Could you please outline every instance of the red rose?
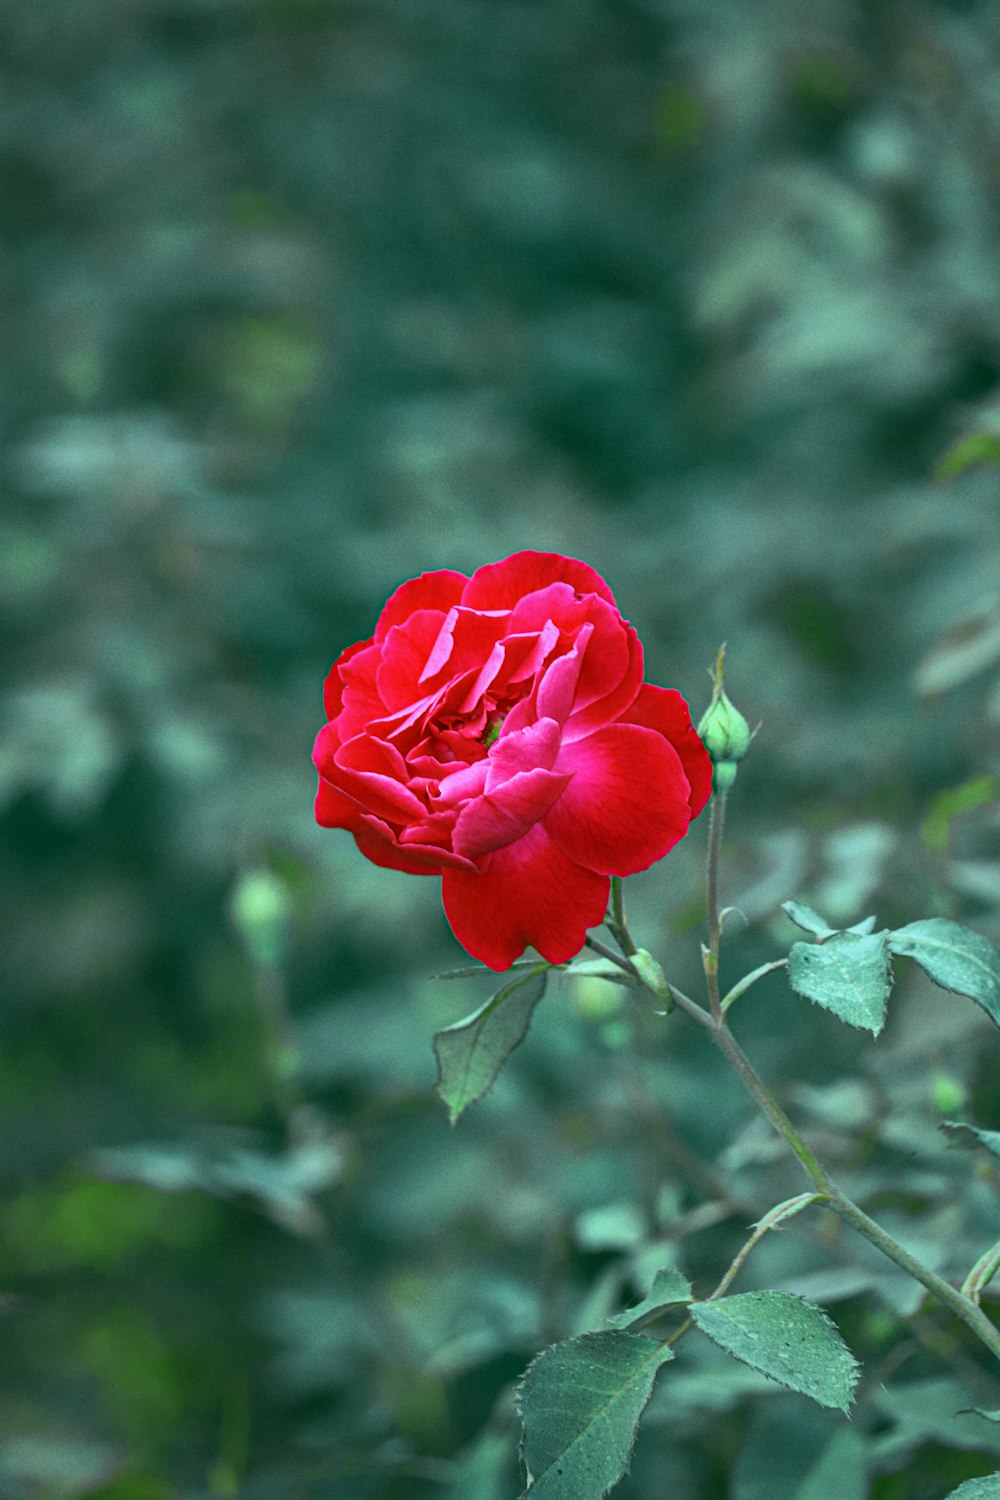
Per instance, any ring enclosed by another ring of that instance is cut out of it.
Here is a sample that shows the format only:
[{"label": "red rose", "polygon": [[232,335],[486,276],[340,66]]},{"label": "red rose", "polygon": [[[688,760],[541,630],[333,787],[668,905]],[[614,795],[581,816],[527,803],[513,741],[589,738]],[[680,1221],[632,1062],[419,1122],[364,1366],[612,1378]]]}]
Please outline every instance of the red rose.
[{"label": "red rose", "polygon": [[606,582],[584,562],[554,554],[527,551],[478,569],[471,577],[449,570],[425,574],[399,587],[382,610],[373,638],[349,647],[334,664],[324,687],[328,722],[318,735],[313,759],[321,775],[315,811],[320,825],[349,829],[363,854],[377,864],[416,874],[442,875],[444,911],[456,936],[471,955],[503,971],[531,944],[551,963],[566,962],[581,949],[588,929],[605,919],[610,875],[626,876],[648,867],[680,840],[711,794],[711,764],[679,692],[643,683],[643,652],[635,632],[621,616]]}]

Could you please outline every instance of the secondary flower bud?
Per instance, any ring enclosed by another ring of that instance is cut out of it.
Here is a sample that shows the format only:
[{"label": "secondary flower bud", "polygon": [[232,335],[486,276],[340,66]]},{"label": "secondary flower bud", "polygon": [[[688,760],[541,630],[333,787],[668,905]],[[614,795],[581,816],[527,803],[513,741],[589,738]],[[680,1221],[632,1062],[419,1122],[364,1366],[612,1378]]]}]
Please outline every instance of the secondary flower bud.
[{"label": "secondary flower bud", "polygon": [[700,722],[698,732],[714,762],[737,762],[745,756],[749,747],[751,734],[746,720],[722,691],[714,700]]},{"label": "secondary flower bud", "polygon": [[285,885],[267,869],[253,869],[244,874],[231,894],[229,907],[232,920],[252,962],[265,967],[280,965],[287,948],[291,915],[291,899]]},{"label": "secondary flower bud", "polygon": [[698,726],[698,733],[715,766],[715,785],[717,790],[726,790],[735,779],[736,764],[746,755],[753,736],[745,717],[733,705],[723,689],[723,672],[725,649],[724,645],[719,652],[713,673],[713,692],[710,704]]}]

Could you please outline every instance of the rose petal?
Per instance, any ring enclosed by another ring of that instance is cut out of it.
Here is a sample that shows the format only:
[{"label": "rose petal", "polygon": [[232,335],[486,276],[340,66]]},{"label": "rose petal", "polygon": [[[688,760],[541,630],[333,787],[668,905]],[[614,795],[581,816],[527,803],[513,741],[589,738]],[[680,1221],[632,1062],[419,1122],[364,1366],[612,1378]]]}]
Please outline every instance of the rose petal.
[{"label": "rose petal", "polygon": [[676,750],[653,730],[621,724],[609,726],[580,741],[563,745],[555,769],[574,773],[570,785],[545,817],[544,827],[569,858],[600,874],[626,876],[648,868],[684,836],[690,823],[689,784]]},{"label": "rose petal", "polygon": [[381,647],[370,644],[366,649],[359,651],[340,667],[340,675],[343,681],[342,705],[337,720],[341,741],[345,741],[364,731],[372,721],[380,719],[387,710],[377,688],[377,673],[381,657]]},{"label": "rose petal", "polygon": [[358,847],[373,863],[418,874],[440,874],[444,866],[475,873],[477,866],[470,860],[432,844],[424,845],[415,843],[402,846],[390,826],[374,816],[365,815],[361,831],[354,831]]},{"label": "rose petal", "polygon": [[468,802],[459,813],[453,832],[453,848],[470,859],[478,859],[490,852],[504,848],[520,838],[548,812],[570,781],[570,776],[538,768],[516,774],[503,781],[496,789]]},{"label": "rose petal", "polygon": [[[556,583],[522,599],[510,615],[510,629],[539,631],[548,618],[560,628],[564,656],[574,641],[582,659],[573,693],[573,708],[566,728],[571,738],[578,738],[614,721],[634,699],[642,682],[643,654],[637,635],[615,608],[593,594],[581,599],[564,583]],[[580,640],[586,626],[587,640]],[[554,661],[546,671],[552,672]]]},{"label": "rose petal", "polygon": [[587,645],[574,702],[574,708],[565,726],[565,739],[578,739],[616,721],[634,700],[642,684],[643,668],[643,651],[635,630],[619,617],[612,623],[606,619],[602,622],[597,612],[604,612],[604,605],[593,600],[596,618],[594,634]]},{"label": "rose petal", "polygon": [[506,725],[489,753],[487,763],[486,790],[492,792],[508,777],[537,768],[552,769],[559,751],[560,727],[552,718],[541,718],[528,726],[505,733]]},{"label": "rose petal", "polygon": [[462,603],[468,607],[487,610],[512,609],[524,596],[555,582],[563,581],[581,594],[596,594],[614,606],[614,597],[605,580],[585,562],[559,554],[534,551],[523,551],[495,563],[485,565],[474,572],[463,593]]},{"label": "rose petal", "polygon": [[[539,633],[512,634],[505,637],[506,657],[510,670],[507,680],[512,685],[532,680],[540,670],[558,643],[560,634],[559,629],[552,620],[547,618]],[[523,660],[519,660],[518,649],[523,653]]]},{"label": "rose petal", "polygon": [[609,890],[609,880],[577,864],[562,852],[538,823],[523,838],[493,854],[484,873],[474,874],[451,869],[444,871],[442,891],[446,916],[457,939],[471,955],[497,971],[507,970],[530,943],[551,963],[565,963],[582,948],[588,929],[604,920]]},{"label": "rose petal", "polygon": [[352,658],[372,645],[373,641],[370,637],[368,640],[360,641],[347,648],[334,663],[324,683],[324,707],[328,720],[336,719],[340,711],[343,699],[344,681],[342,670]]},{"label": "rose petal", "polygon": [[457,608],[453,607],[447,613],[418,679],[419,685],[436,676],[448,662],[452,654],[454,639],[454,630],[457,619]]},{"label": "rose petal", "polygon": [[406,776],[405,762],[393,747],[368,735],[357,736],[343,745],[339,744],[334,727],[328,724],[318,734],[313,754],[314,763],[322,776],[343,796],[357,803],[361,809],[392,822],[403,823],[425,816],[426,808],[403,782]]},{"label": "rose petal", "polygon": [[452,570],[439,570],[426,573],[405,582],[392,594],[380,614],[374,636],[376,642],[381,642],[393,626],[403,623],[417,610],[432,609],[444,614],[461,599],[462,593],[469,580],[465,574]]},{"label": "rose petal", "polygon": [[456,612],[453,630],[453,648],[448,665],[450,676],[469,671],[479,672],[498,641],[506,633],[507,613],[486,613],[461,607]]},{"label": "rose petal", "polygon": [[549,717],[562,725],[569,717],[573,707],[586,651],[593,633],[593,624],[587,623],[582,626],[573,647],[553,660],[545,670],[539,681],[536,696],[536,708],[539,715]]},{"label": "rose petal", "polygon": [[348,829],[353,832],[361,826],[361,813],[357,805],[342,797],[331,784],[320,777],[314,807],[316,821],[323,827]]},{"label": "rose petal", "polygon": [[435,806],[446,807],[454,807],[465,801],[482,794],[485,788],[488,769],[488,759],[482,759],[467,765],[459,765],[453,772],[442,779],[438,792],[434,800]]},{"label": "rose petal", "polygon": [[504,642],[497,642],[493,646],[487,659],[461,701],[457,706],[457,711],[462,714],[469,715],[473,713],[487,689],[494,683],[505,663],[506,650]]},{"label": "rose petal", "polygon": [[408,874],[437,876],[441,873],[442,867],[439,861],[434,863],[412,852],[404,853],[397,844],[381,836],[369,826],[354,831],[355,841],[360,852],[373,863],[383,868],[395,869]]},{"label": "rose petal", "polygon": [[440,636],[446,617],[435,610],[418,610],[403,623],[392,627],[380,643],[381,658],[376,677],[378,692],[387,709],[396,710],[413,704],[430,691],[421,684],[421,674]]},{"label": "rose petal", "polygon": [[692,818],[698,817],[712,793],[712,767],[710,757],[692,723],[688,704],[679,691],[647,684],[642,686],[636,699],[621,716],[619,722],[635,724],[655,730],[671,742],[679,756],[691,787],[690,802]]}]

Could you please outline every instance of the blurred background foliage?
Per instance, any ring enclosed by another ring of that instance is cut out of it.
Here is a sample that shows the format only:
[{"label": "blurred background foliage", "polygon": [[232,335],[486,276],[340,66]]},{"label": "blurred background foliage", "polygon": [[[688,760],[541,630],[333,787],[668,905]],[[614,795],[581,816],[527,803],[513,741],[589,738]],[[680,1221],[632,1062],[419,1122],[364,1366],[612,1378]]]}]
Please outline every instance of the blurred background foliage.
[{"label": "blurred background foliage", "polygon": [[[833,921],[949,914],[1000,937],[1000,22],[986,0],[219,0],[7,0],[0,12],[4,492],[0,537],[3,913],[0,1493],[7,1500],[164,1500],[176,1496],[299,1500],[509,1500],[519,1491],[510,1384],[541,1344],[591,1326],[641,1292],[666,1256],[708,1291],[759,1214],[802,1185],[704,1040],[592,979],[556,982],[495,1092],[450,1131],[433,1088],[432,1032],[477,1004],[481,983],[432,977],[460,960],[432,883],[374,869],[343,838],[312,826],[310,752],[325,671],[403,577],[538,546],[584,556],[607,576],[646,644],[649,677],[706,704],[716,646],[729,640],[729,688],[759,733],[734,795],[726,871],[730,977],[781,952],[793,933],[775,904],[799,895]],[[962,1331],[860,1243],[805,1215],[757,1250],[739,1285],[799,1288],[830,1307],[866,1371],[850,1428],[687,1339],[650,1407],[623,1500],[707,1496],[927,1500],[1000,1465],[1000,1427],[961,1408],[1000,1408],[1000,1387]],[[938,1118],[1000,1128],[997,1039],[980,1011],[935,991],[902,961],[888,1031],[874,1044],[768,980],[743,1001],[736,1029],[819,1147],[905,1242],[959,1279],[998,1232],[996,1165],[945,1147]],[[697,984],[703,825],[663,866],[630,883],[634,930],[685,988]]]}]

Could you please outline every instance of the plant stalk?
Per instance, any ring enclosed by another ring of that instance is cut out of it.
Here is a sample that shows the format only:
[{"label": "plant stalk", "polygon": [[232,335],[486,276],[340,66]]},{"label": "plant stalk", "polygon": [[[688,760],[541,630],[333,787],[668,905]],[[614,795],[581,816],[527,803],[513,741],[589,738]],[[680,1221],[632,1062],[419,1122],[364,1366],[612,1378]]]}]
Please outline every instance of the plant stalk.
[{"label": "plant stalk", "polygon": [[621,877],[611,876],[611,920],[609,924],[615,937],[626,955],[630,955],[636,951],[636,946],[629,933],[625,908],[623,882]]},{"label": "plant stalk", "polygon": [[724,790],[715,794],[711,799],[706,885],[709,944],[704,954],[705,973],[713,1021],[718,1024],[722,1016],[718,973],[721,927],[718,897],[718,873],[724,824],[727,792]]},{"label": "plant stalk", "polygon": [[828,1199],[828,1206],[947,1307],[948,1307],[1000,1361],[1000,1331],[974,1302],[917,1259],[875,1221],[838,1186],[797,1131],[730,1031],[719,1001],[718,962],[721,933],[718,899],[718,873],[725,808],[725,792],[713,798],[709,837],[706,884],[709,944],[705,952],[705,971],[711,1014],[685,996],[674,993],[678,1007],[707,1027],[767,1119],[786,1142],[818,1191]]}]

